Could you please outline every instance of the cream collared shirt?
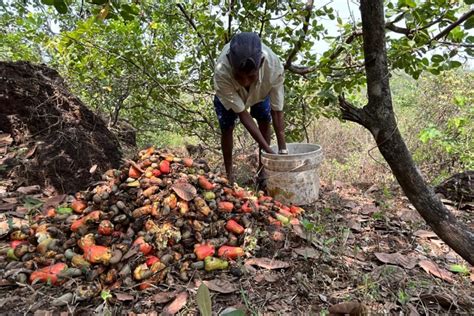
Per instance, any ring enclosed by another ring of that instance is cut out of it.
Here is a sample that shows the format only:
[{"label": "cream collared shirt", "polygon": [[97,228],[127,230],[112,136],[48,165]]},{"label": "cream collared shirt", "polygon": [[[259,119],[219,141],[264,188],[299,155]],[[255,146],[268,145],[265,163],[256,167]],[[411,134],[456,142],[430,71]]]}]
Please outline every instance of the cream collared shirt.
[{"label": "cream collared shirt", "polygon": [[227,110],[232,109],[235,113],[239,113],[262,101],[268,96],[270,97],[271,108],[276,111],[282,111],[284,103],[284,69],[281,62],[271,49],[262,43],[262,54],[265,58],[263,64],[259,70],[258,80],[251,85],[249,91],[242,86],[233,78],[231,65],[227,57],[230,45],[226,44],[216,63],[214,77],[214,86],[217,96]]}]

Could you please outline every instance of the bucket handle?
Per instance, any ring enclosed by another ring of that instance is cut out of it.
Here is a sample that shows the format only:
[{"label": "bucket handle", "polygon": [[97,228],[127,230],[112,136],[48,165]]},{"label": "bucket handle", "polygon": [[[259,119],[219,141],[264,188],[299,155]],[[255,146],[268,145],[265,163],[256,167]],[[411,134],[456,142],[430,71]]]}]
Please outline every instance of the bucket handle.
[{"label": "bucket handle", "polygon": [[[287,172],[292,172],[298,170],[298,169],[303,167],[309,164],[311,160],[309,159],[304,160],[300,165],[299,165],[291,169],[286,171]],[[263,169],[264,167],[263,164],[257,172],[258,175]],[[272,176],[268,176],[269,179]]]}]

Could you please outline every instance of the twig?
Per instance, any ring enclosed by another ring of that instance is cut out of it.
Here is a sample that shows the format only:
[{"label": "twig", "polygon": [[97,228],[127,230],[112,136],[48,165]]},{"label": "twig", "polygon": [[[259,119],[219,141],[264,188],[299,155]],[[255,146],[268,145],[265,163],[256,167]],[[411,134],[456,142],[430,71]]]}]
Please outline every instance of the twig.
[{"label": "twig", "polygon": [[304,23],[303,21],[302,33],[299,39],[288,56],[285,65],[285,69],[288,69],[290,67],[293,60],[296,55],[301,48],[307,34],[309,26],[309,22],[310,20],[313,7],[313,0],[308,0],[306,4],[305,9],[306,13]]},{"label": "twig", "polygon": [[[182,4],[178,3],[177,5],[180,10],[181,11],[188,22],[196,32],[201,41],[201,42],[204,46],[208,46],[204,38],[200,32],[198,30],[196,25],[191,17],[189,16],[184,7]],[[209,51],[207,51],[208,53],[209,61],[211,64],[212,68],[216,67],[215,66],[214,59],[212,55],[211,55]]]},{"label": "twig", "polygon": [[474,9],[472,9],[463,15],[456,21],[451,24],[442,31],[437,35],[430,40],[428,44],[430,44],[434,41],[437,41],[445,36],[446,36],[457,26],[461,24],[465,21],[472,16],[474,16]]}]

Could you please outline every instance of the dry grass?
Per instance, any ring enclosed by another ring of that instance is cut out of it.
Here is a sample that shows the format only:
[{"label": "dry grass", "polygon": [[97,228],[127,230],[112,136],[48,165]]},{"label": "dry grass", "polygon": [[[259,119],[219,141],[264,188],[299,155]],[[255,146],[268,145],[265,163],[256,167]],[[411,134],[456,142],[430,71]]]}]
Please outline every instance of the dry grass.
[{"label": "dry grass", "polygon": [[320,168],[320,176],[323,181],[330,182],[338,181],[350,183],[391,183],[394,179],[391,172],[383,158],[376,147],[372,135],[364,128],[353,123],[344,123],[336,119],[320,118],[312,127],[309,131],[310,138],[310,142],[322,145],[324,153],[324,160]]}]

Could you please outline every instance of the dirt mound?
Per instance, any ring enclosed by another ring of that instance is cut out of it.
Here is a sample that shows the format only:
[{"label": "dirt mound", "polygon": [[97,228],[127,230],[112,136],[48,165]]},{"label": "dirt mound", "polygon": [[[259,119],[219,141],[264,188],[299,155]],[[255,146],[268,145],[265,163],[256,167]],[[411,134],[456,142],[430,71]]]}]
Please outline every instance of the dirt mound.
[{"label": "dirt mound", "polygon": [[[8,170],[8,176],[14,177],[18,185],[27,185],[36,184],[53,186],[58,192],[73,192],[83,189],[93,182],[100,179],[100,175],[108,169],[119,167],[121,156],[120,146],[116,138],[107,128],[104,122],[92,112],[76,97],[70,93],[63,80],[56,71],[43,65],[34,65],[27,62],[0,62],[0,129],[5,133],[11,134],[15,145],[27,152],[26,159],[21,159]],[[96,172],[91,174],[90,169],[97,164]]]}]

